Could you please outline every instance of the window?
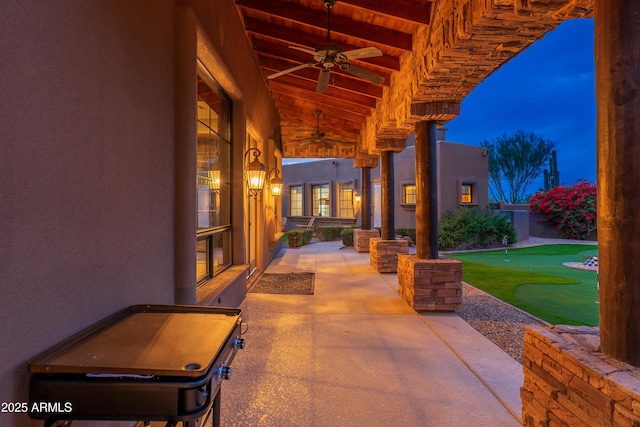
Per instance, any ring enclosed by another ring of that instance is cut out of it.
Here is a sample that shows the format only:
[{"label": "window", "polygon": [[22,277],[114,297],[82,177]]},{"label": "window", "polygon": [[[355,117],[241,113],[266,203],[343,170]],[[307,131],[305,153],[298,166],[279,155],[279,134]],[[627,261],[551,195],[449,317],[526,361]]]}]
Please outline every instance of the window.
[{"label": "window", "polygon": [[329,184],[322,184],[318,185],[311,185],[312,199],[312,216],[330,216]]},{"label": "window", "polygon": [[353,198],[353,183],[349,182],[350,183],[339,183],[339,209],[338,216],[345,218],[350,218],[354,217]]},{"label": "window", "polygon": [[303,204],[302,185],[294,185],[290,187],[290,216],[303,216]]},{"label": "window", "polygon": [[231,264],[231,217],[230,213],[231,203],[231,102],[202,64],[198,64],[197,81],[197,133],[196,176],[197,198],[196,205],[197,227],[197,256],[196,275],[197,281],[201,282],[214,276]]},{"label": "window", "polygon": [[414,184],[404,184],[403,187],[403,203],[406,204],[416,204],[416,185]]},{"label": "window", "polygon": [[476,204],[475,186],[476,182],[474,181],[459,181],[459,204],[463,205]]}]

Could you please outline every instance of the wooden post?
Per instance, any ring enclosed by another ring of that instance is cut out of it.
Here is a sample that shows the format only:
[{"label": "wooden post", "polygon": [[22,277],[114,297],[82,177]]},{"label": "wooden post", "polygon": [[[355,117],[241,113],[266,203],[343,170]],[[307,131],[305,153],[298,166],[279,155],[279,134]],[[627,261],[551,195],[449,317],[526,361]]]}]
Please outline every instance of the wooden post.
[{"label": "wooden post", "polygon": [[361,217],[361,229],[366,230],[371,230],[371,196],[370,167],[361,167],[361,183],[362,187],[361,194],[361,203],[360,207]]},{"label": "wooden post", "polygon": [[380,174],[381,184],[381,217],[382,227],[381,238],[384,240],[395,240],[394,210],[395,208],[394,197],[394,179],[393,156],[393,151],[381,151],[381,170]]},{"label": "wooden post", "polygon": [[597,114],[598,216],[601,352],[635,366],[640,366],[640,170],[640,82],[640,32],[637,27],[640,20],[640,3],[636,0],[596,0],[594,6],[595,28],[595,49]]},{"label": "wooden post", "polygon": [[438,259],[438,207],[437,202],[438,198],[437,189],[437,126],[436,121],[421,121],[416,124],[415,131],[416,191],[416,256],[420,259]]}]

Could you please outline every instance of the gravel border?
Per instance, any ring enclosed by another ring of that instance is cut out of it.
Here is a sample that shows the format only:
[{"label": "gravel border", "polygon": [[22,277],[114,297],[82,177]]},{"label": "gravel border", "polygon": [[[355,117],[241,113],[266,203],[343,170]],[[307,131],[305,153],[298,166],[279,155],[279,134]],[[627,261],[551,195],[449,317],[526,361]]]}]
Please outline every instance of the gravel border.
[{"label": "gravel border", "polygon": [[455,313],[495,344],[520,363],[522,363],[522,354],[524,342],[524,325],[533,325],[548,326],[547,323],[470,285],[463,282],[463,308],[455,311]]}]

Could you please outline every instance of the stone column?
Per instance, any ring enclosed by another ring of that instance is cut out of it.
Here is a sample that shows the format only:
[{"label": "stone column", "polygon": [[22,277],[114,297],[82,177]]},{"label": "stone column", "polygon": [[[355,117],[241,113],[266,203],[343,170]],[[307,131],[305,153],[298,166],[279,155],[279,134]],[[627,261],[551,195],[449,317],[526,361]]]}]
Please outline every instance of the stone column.
[{"label": "stone column", "polygon": [[395,209],[394,194],[394,184],[393,151],[382,151],[380,155],[381,163],[380,169],[381,191],[381,217],[382,227],[381,238],[384,240],[395,240],[395,234],[394,213]]},{"label": "stone column", "polygon": [[361,169],[362,188],[361,201],[361,229],[354,229],[354,247],[356,252],[363,253],[369,252],[370,246],[370,239],[380,237],[378,230],[372,229],[371,218],[372,196],[370,174],[371,169],[377,167],[378,163],[378,156],[370,155],[363,152],[358,152],[354,160],[354,167]]},{"label": "stone column", "polygon": [[371,186],[370,175],[371,167],[361,167],[361,181],[362,185],[361,196],[361,203],[360,207],[361,217],[361,230],[371,230]]},{"label": "stone column", "polygon": [[417,123],[415,127],[416,194],[416,255],[399,255],[398,260],[398,272],[399,293],[415,311],[452,311],[462,307],[462,262],[438,256],[438,217],[437,194],[437,122],[433,120],[424,120]]},{"label": "stone column", "polygon": [[437,125],[435,120],[417,122],[415,129],[415,151],[416,173],[416,254],[419,259],[438,259],[438,207],[437,202],[438,198],[437,189]]},{"label": "stone column", "polygon": [[597,111],[597,157],[599,268],[600,298],[600,335],[602,352],[617,359],[640,367],[640,261],[640,167],[640,92],[640,32],[637,25],[640,20],[640,2],[632,0],[595,0],[594,5],[595,27],[595,59]]}]

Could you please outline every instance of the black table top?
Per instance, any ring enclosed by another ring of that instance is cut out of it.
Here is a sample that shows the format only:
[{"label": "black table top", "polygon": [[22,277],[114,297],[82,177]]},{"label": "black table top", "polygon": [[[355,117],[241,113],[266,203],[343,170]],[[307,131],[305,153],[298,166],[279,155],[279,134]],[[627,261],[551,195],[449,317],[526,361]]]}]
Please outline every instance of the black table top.
[{"label": "black table top", "polygon": [[205,374],[240,320],[240,310],[218,309],[211,307],[198,307],[174,306],[145,306],[145,310],[133,309],[92,329],[89,333],[79,334],[28,362],[31,373],[84,374],[110,375],[199,377]]}]

